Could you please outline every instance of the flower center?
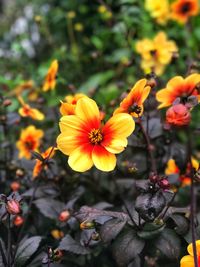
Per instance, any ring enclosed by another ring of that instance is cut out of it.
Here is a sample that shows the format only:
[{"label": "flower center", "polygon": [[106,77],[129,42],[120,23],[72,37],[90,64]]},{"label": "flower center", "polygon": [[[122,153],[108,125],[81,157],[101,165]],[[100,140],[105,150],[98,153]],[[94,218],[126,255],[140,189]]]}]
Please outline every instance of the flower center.
[{"label": "flower center", "polygon": [[130,113],[134,112],[139,115],[141,113],[142,109],[142,108],[135,103],[136,104],[133,104],[130,108],[129,106],[128,112]]},{"label": "flower center", "polygon": [[191,3],[187,2],[181,7],[181,13],[185,14],[186,13],[189,11],[190,11],[191,7]]},{"label": "flower center", "polygon": [[101,142],[103,140],[103,136],[100,130],[101,129],[93,129],[89,134],[89,138],[91,143],[93,144],[97,144]]}]

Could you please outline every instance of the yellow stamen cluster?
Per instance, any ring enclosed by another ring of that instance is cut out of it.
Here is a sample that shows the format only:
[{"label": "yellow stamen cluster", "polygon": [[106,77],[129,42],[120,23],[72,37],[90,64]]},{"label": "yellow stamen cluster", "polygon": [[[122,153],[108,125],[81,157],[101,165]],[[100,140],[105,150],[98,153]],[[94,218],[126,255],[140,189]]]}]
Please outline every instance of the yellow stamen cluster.
[{"label": "yellow stamen cluster", "polygon": [[97,144],[101,142],[103,138],[101,131],[98,129],[93,129],[89,134],[89,138],[92,144]]}]

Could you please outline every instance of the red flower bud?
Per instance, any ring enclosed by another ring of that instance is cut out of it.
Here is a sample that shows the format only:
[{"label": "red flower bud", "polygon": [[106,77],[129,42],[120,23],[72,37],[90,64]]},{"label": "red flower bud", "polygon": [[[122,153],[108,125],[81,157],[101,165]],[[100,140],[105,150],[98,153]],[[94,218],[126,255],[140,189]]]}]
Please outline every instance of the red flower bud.
[{"label": "red flower bud", "polygon": [[158,183],[161,188],[165,190],[165,189],[169,189],[170,187],[169,181],[168,180],[164,178],[165,179],[160,180]]},{"label": "red flower bud", "polygon": [[17,200],[11,199],[12,200],[8,200],[6,204],[6,208],[8,213],[14,215],[19,214],[21,211],[20,204]]},{"label": "red flower bud", "polygon": [[15,181],[11,183],[10,186],[11,190],[14,191],[14,192],[19,190],[20,188],[20,183]]},{"label": "red flower bud", "polygon": [[64,222],[68,221],[69,217],[70,219],[70,214],[68,210],[66,210],[62,211],[59,215],[59,219],[58,217],[59,221]]},{"label": "red flower bud", "polygon": [[174,105],[167,110],[166,115],[166,119],[167,123],[177,126],[185,126],[189,124],[191,119],[191,115],[188,109],[185,105],[181,104],[176,104],[178,105]]},{"label": "red flower bud", "polygon": [[18,215],[13,219],[13,224],[18,227],[19,226],[21,226],[22,225],[24,221],[23,217],[22,217]]}]

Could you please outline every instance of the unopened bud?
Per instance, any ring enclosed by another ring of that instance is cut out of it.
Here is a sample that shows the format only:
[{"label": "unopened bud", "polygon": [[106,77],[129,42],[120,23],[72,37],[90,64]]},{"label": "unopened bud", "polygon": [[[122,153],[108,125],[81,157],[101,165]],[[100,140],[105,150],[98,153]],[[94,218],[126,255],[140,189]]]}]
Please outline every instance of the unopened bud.
[{"label": "unopened bud", "polygon": [[8,213],[14,215],[21,213],[21,210],[19,201],[12,199],[10,200],[8,200],[6,204],[6,208]]},{"label": "unopened bud", "polygon": [[12,103],[13,102],[9,99],[5,99],[3,102],[3,106],[5,106],[6,107],[11,105]]},{"label": "unopened bud", "polygon": [[14,192],[19,190],[20,188],[20,183],[15,181],[11,183],[10,186],[11,190],[14,191]]},{"label": "unopened bud", "polygon": [[169,189],[170,187],[169,181],[166,179],[161,179],[158,183],[161,188],[165,190],[165,189]]},{"label": "unopened bud", "polygon": [[24,175],[24,170],[20,169],[17,169],[16,172],[16,176],[21,177],[25,176]]},{"label": "unopened bud", "polygon": [[91,239],[95,241],[96,241],[100,240],[100,236],[98,232],[93,232],[91,236]]},{"label": "unopened bud", "polygon": [[70,219],[70,214],[68,210],[66,210],[62,211],[59,215],[59,219],[58,217],[59,221],[64,222],[68,221],[69,217]]},{"label": "unopened bud", "polygon": [[63,256],[63,252],[61,250],[57,249],[56,248],[53,252],[53,261],[57,262],[57,261],[61,260],[61,259]]},{"label": "unopened bud", "polygon": [[18,227],[22,225],[24,222],[24,218],[18,215],[13,219],[13,224]]},{"label": "unopened bud", "polygon": [[83,222],[80,224],[80,229],[83,229],[81,230],[86,229],[91,229],[95,228],[95,223],[93,222],[88,222],[87,220]]}]

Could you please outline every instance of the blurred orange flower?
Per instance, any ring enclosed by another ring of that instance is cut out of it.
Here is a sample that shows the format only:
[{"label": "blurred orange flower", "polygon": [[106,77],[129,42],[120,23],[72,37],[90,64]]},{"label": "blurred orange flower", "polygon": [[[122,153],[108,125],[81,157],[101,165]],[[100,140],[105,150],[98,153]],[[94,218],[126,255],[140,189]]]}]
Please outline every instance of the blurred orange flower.
[{"label": "blurred orange flower", "polygon": [[60,113],[63,115],[74,115],[75,113],[75,108],[78,100],[84,97],[88,97],[85,94],[80,93],[73,95],[69,95],[65,97],[65,101],[67,102],[62,102],[61,100]]},{"label": "blurred orange flower", "polygon": [[[167,161],[167,166],[165,170],[165,174],[167,175],[178,174],[181,176],[179,178],[181,182],[181,186],[183,187],[191,184],[191,177],[190,179],[189,174],[191,170],[189,163],[187,167],[186,172],[185,174],[181,174],[181,172],[174,159],[169,159],[168,163]],[[196,159],[192,157],[191,159],[192,165],[193,168],[197,171],[199,167],[199,163]]]},{"label": "blurred orange flower", "polygon": [[56,84],[56,77],[58,70],[58,62],[59,61],[55,60],[51,63],[49,70],[48,68],[48,72],[45,78],[45,80],[43,86],[43,91],[47,91],[52,90],[55,88]]},{"label": "blurred orange flower", "polygon": [[[180,262],[180,267],[195,267],[194,258],[193,247],[192,243],[190,243],[187,248],[187,250],[189,254],[190,255],[187,255],[183,257],[182,258]],[[200,240],[197,240],[196,242],[196,246],[198,262],[198,266],[200,266]]]},{"label": "blurred orange flower", "polygon": [[189,124],[191,120],[191,116],[190,112],[186,106],[182,104],[176,104],[178,105],[174,105],[167,110],[166,115],[166,122],[169,124],[176,126],[185,126]]},{"label": "blurred orange flower", "polygon": [[141,66],[145,73],[155,72],[158,76],[162,74],[164,71],[166,65],[169,64],[172,58],[173,54],[178,52],[178,49],[174,41],[171,41],[167,40],[167,35],[163,32],[159,32],[154,38],[153,40],[145,38],[145,39],[136,42],[136,52],[138,52],[141,56],[142,57]]},{"label": "blurred orange flower", "polygon": [[51,234],[54,238],[59,240],[60,239],[64,237],[64,232],[57,229],[55,229],[51,231]]},{"label": "blurred orange flower", "polygon": [[81,172],[87,171],[94,165],[99,169],[103,171],[110,171],[114,169],[116,165],[116,158],[114,154],[122,152],[127,145],[127,138],[133,131],[135,127],[135,123],[130,115],[125,113],[117,114],[110,118],[105,125],[101,124],[100,112],[96,103],[96,102],[89,98],[82,98],[78,100],[75,110],[75,115],[63,116],[60,121],[60,127],[61,133],[57,139],[57,146],[64,154],[69,155],[68,163],[73,170]]},{"label": "blurred orange flower", "polygon": [[37,150],[39,148],[40,144],[40,139],[43,137],[44,133],[42,130],[34,128],[36,127],[32,125],[29,126],[21,131],[20,138],[17,142],[16,145],[19,150],[19,158],[25,157],[26,159],[30,159],[31,157],[31,151]]},{"label": "blurred orange flower", "polygon": [[188,20],[190,16],[195,16],[198,14],[199,10],[198,0],[178,0],[174,2],[171,5],[172,14],[171,15],[172,19],[176,20],[181,23],[186,23]]},{"label": "blurred orange flower", "polygon": [[151,17],[155,19],[157,23],[162,25],[166,24],[166,23],[170,17],[170,8],[168,0],[161,0],[163,1],[157,0],[146,0],[145,3],[145,7],[150,13]]},{"label": "blurred orange flower", "polygon": [[45,162],[45,159],[49,159],[53,157],[55,153],[55,149],[53,147],[49,147],[45,152],[41,153],[41,155],[44,160],[44,161],[42,161],[38,159],[36,159],[36,163],[33,169],[33,179],[34,179],[39,175],[42,170],[42,169],[46,167]]},{"label": "blurred orange flower", "polygon": [[115,110],[114,113],[114,114],[121,113],[128,113],[134,117],[137,117],[142,115],[143,113],[143,104],[150,92],[151,87],[149,85],[148,87],[147,80],[145,79],[141,79],[134,85],[130,92],[123,100],[120,104],[120,107]]},{"label": "blurred orange flower", "polygon": [[198,74],[194,73],[184,79],[184,78],[180,76],[176,76],[170,80],[167,84],[166,88],[162,89],[156,93],[156,100],[162,103],[157,107],[160,108],[167,107],[173,104],[174,101],[178,98],[180,98],[180,102],[186,103],[188,97],[192,95],[197,97],[199,102],[200,100],[200,96],[198,87],[200,82],[200,74]]},{"label": "blurred orange flower", "polygon": [[25,103],[21,96],[19,96],[18,99],[20,103],[23,106],[18,110],[19,114],[23,117],[30,117],[35,120],[43,120],[44,118],[44,114],[37,109],[36,108],[32,108],[27,104],[25,104]]}]

